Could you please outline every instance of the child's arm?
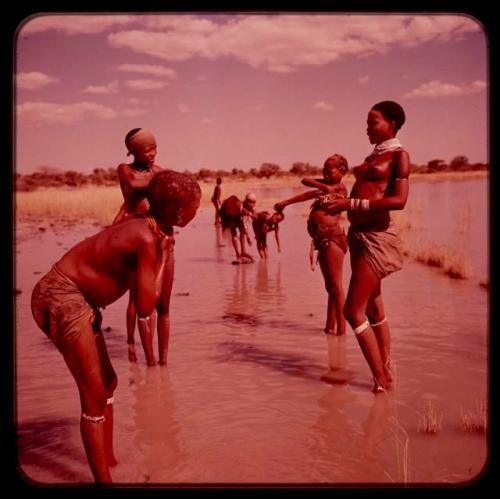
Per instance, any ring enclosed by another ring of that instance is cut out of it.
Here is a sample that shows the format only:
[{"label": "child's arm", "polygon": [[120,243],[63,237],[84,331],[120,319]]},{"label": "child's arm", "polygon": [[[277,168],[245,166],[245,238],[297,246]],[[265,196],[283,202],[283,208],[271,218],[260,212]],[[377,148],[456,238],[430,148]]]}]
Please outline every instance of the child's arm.
[{"label": "child's arm", "polygon": [[[395,152],[394,188],[390,195],[379,199],[371,200],[370,199],[366,209],[370,211],[381,211],[400,210],[404,208],[408,197],[408,181],[410,170],[408,153],[405,151]],[[337,213],[352,209],[351,202],[358,210],[363,200],[346,198],[336,200],[329,204],[329,209]]]},{"label": "child's arm", "polygon": [[305,178],[300,182],[304,185],[305,185],[309,187],[314,187],[321,190],[322,192],[326,193],[330,192],[328,184],[324,183],[312,178]]},{"label": "child's arm", "polygon": [[137,190],[146,189],[152,177],[156,172],[152,168],[150,172],[142,173],[138,175],[134,175],[130,168],[127,164],[120,164],[117,170],[121,188],[124,194],[128,194]]},{"label": "child's arm", "polygon": [[277,245],[278,252],[281,252],[280,242],[279,235],[279,227],[277,226],[275,230],[275,237]]},{"label": "child's arm", "polygon": [[312,191],[308,191],[283,201],[279,202],[274,205],[274,209],[277,211],[282,211],[287,205],[305,201],[313,199],[322,194],[323,194],[323,190],[316,190]]}]

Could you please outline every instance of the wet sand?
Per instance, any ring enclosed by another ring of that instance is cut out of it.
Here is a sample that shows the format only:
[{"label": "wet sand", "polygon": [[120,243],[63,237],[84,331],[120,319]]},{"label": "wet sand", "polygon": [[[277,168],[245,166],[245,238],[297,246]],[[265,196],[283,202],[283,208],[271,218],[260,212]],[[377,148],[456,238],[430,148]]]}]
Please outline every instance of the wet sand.
[{"label": "wet sand", "polygon": [[[369,369],[349,328],[346,338],[347,384],[332,385],[319,380],[327,370],[326,340],[323,332],[326,297],[320,271],[310,272],[308,260],[309,239],[306,232],[302,206],[290,207],[281,230],[283,253],[277,254],[273,237],[269,238],[269,260],[234,267],[231,243],[212,225],[213,211],[203,206],[194,222],[177,234],[175,279],[171,307],[171,336],[168,368],[147,368],[136,331],[137,364],[128,362],[125,325],[126,296],[103,310],[105,337],[119,383],[115,395],[115,455],[120,463],[111,471],[115,482],[125,484],[278,484],[463,483],[478,476],[487,459],[487,439],[483,432],[463,429],[463,414],[473,410],[477,402],[487,400],[488,293],[474,282],[450,279],[437,270],[408,261],[404,269],[383,281],[386,313],[391,326],[395,384],[389,395],[374,396]],[[27,479],[43,484],[92,483],[79,432],[80,409],[76,387],[58,351],[36,327],[28,307],[32,287],[68,247],[99,229],[88,225],[70,231],[48,226],[45,231],[35,231],[28,237],[21,237],[16,248],[16,286],[19,290],[16,306],[16,386],[20,469]],[[420,431],[429,400],[441,418],[439,433],[432,435]],[[343,269],[346,288],[350,273],[347,258]],[[266,192],[258,192],[264,210]]]}]

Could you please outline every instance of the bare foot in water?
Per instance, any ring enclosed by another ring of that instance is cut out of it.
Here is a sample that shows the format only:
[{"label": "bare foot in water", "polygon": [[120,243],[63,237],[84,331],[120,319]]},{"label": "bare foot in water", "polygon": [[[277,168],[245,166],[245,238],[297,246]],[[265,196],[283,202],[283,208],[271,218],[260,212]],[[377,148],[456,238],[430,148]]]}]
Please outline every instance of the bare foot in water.
[{"label": "bare foot in water", "polygon": [[338,370],[330,370],[328,371],[320,377],[320,380],[332,384],[344,384],[348,382],[349,378],[345,370],[342,369]]},{"label": "bare foot in water", "polygon": [[387,379],[383,382],[378,381],[375,377],[374,380],[374,386],[372,390],[375,394],[379,393],[383,393],[387,391],[390,387],[390,384]]},{"label": "bare foot in water", "polygon": [[129,362],[137,363],[137,358],[135,350],[135,345],[133,344],[128,344],[128,358]]}]

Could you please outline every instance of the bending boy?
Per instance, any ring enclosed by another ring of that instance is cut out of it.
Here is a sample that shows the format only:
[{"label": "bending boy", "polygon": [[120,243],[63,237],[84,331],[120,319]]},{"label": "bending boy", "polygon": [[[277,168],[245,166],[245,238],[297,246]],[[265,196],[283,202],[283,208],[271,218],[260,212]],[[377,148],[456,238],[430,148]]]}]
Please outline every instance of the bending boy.
[{"label": "bending boy", "polygon": [[109,467],[117,464],[112,451],[113,393],[117,384],[117,378],[110,361],[101,329],[101,316],[100,309],[116,301],[133,285],[140,291],[136,298],[136,307],[139,318],[149,317],[157,304],[169,300],[162,296],[162,287],[170,268],[172,238],[168,235],[173,225],[185,226],[193,219],[200,204],[201,192],[199,185],[191,176],[171,171],[164,171],[155,175],[148,188],[149,211],[106,229],[82,241],[69,250],[36,285],[33,291],[31,306],[35,321],[61,352],[79,390],[81,405],[81,434],[88,461],[96,482],[111,483]]}]

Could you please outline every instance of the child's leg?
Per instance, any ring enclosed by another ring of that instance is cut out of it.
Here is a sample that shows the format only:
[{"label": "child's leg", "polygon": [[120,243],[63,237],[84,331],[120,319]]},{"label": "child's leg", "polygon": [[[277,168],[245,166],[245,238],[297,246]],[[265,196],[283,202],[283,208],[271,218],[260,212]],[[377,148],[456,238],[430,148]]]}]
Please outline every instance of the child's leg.
[{"label": "child's leg", "polygon": [[370,322],[370,325],[376,336],[386,376],[389,382],[392,381],[392,375],[390,369],[390,332],[388,323],[385,317],[380,285],[371,296],[367,306],[367,316]]},{"label": "child's leg", "polygon": [[127,344],[134,344],[134,334],[136,321],[135,298],[135,294],[133,289],[131,288],[129,292],[129,300],[126,313],[127,340]]},{"label": "child's leg", "polygon": [[347,320],[353,329],[359,344],[372,372],[376,384],[375,389],[380,387],[384,389],[388,387],[388,383],[383,366],[377,339],[366,318],[366,307],[371,296],[379,286],[380,280],[362,257],[351,253],[351,263],[352,273],[348,292],[344,309],[344,314]]},{"label": "child's leg", "polygon": [[167,363],[169,341],[170,329],[170,317],[169,312],[171,293],[173,284],[174,270],[174,253],[171,252],[165,267],[161,293],[159,302],[157,307],[158,313],[158,337],[159,359],[160,365],[166,365]]},{"label": "child's leg", "polygon": [[319,261],[321,270],[324,278],[325,286],[328,296],[327,317],[325,329],[326,333],[334,334],[336,322],[337,328],[336,334],[341,335],[345,334],[346,323],[343,312],[345,298],[342,281],[344,253],[340,247],[334,243],[330,243],[319,252]]},{"label": "child's leg", "polygon": [[149,318],[138,318],[138,327],[143,348],[146,360],[148,366],[154,366],[156,363],[153,350],[153,332],[151,331]]},{"label": "child's leg", "polygon": [[81,434],[88,461],[96,482],[101,483],[108,483],[112,481],[109,471],[108,457],[106,449],[105,415],[107,396],[96,339],[95,335],[89,323],[71,346],[70,350],[63,356],[77,384],[79,390],[82,410],[81,427]]},{"label": "child's leg", "polygon": [[240,250],[238,241],[238,237],[236,235],[232,235],[232,241],[233,247],[235,251],[236,256],[236,260],[240,258]]}]

